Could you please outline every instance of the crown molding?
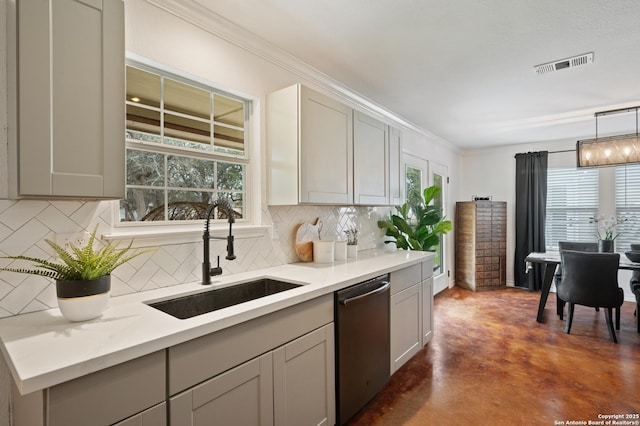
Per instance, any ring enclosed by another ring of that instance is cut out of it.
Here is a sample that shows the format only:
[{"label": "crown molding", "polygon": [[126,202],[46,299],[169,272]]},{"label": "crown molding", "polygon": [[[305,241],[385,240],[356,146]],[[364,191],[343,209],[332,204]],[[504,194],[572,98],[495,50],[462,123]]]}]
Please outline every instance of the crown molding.
[{"label": "crown molding", "polygon": [[193,0],[144,0],[147,2],[218,37],[291,73],[322,88],[330,94],[340,99],[372,113],[402,128],[414,131],[425,136],[428,140],[445,146],[450,149],[458,149],[453,144],[422,128],[374,102],[368,98],[281,49]]}]

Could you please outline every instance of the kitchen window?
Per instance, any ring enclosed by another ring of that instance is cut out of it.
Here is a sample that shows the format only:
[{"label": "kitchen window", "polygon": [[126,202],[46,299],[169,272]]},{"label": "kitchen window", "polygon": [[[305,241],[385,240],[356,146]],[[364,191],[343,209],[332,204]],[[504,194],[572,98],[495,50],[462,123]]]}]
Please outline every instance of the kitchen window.
[{"label": "kitchen window", "polygon": [[[247,173],[249,161],[247,153],[248,113],[251,101],[225,92],[204,83],[129,60],[126,69],[126,198],[119,203],[119,220],[121,224],[166,223],[187,222],[202,219],[210,202],[220,197],[228,199],[231,203],[237,220],[247,219],[248,202]],[[225,220],[224,212],[216,212],[215,220]]]},{"label": "kitchen window", "polygon": [[587,169],[565,168],[549,168],[547,173],[547,199],[545,233],[546,251],[558,251],[558,241],[595,241],[595,225],[591,222],[591,218],[598,214],[599,200],[599,176],[597,168]]}]

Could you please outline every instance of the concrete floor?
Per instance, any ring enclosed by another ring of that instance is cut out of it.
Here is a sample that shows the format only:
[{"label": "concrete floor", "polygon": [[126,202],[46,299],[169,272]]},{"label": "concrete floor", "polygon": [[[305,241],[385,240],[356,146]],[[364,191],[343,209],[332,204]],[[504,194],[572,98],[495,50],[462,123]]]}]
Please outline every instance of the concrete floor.
[{"label": "concrete floor", "polygon": [[564,324],[555,313],[556,305],[555,295],[550,293],[543,324],[535,322],[539,293],[510,288],[495,291],[475,293],[456,287],[437,295],[435,299],[435,331],[433,340],[393,376],[385,388],[351,420],[350,425],[535,425],[585,424],[601,421],[606,424],[605,415],[621,415],[616,421],[630,421],[629,425],[640,425],[640,339],[634,317],[635,303],[625,302],[621,312],[621,329],[617,332],[619,344],[614,344],[609,338],[603,310],[596,312],[591,308],[576,305],[571,335],[564,334]]}]

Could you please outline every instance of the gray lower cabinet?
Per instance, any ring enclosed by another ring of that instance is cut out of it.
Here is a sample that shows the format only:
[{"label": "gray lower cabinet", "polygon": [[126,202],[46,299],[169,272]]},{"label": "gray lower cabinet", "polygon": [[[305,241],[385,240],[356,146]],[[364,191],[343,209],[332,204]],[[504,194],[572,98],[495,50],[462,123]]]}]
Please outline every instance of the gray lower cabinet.
[{"label": "gray lower cabinet", "polygon": [[422,281],[422,346],[426,345],[433,337],[433,277]]},{"label": "gray lower cabinet", "polygon": [[245,363],[228,371],[170,399],[170,414],[172,426],[195,426],[228,425],[273,425],[273,380],[272,353],[268,353],[260,357]]},{"label": "gray lower cabinet", "polygon": [[170,399],[171,426],[251,425],[331,425],[335,424],[334,373],[334,331],[331,323],[294,340],[276,349],[240,365],[175,396]]},{"label": "gray lower cabinet", "polygon": [[162,350],[43,390],[20,396],[15,386],[12,393],[13,426],[97,426],[119,424],[129,426],[162,426],[166,420],[166,351]]},{"label": "gray lower cabinet", "polygon": [[167,426],[167,416],[166,401],[151,408],[129,418],[121,422],[116,423],[114,426]]},{"label": "gray lower cabinet", "polygon": [[390,370],[392,375],[432,339],[433,333],[433,261],[430,259],[424,262],[390,273],[391,286],[390,307]]},{"label": "gray lower cabinet", "polygon": [[297,339],[273,351],[274,375],[274,414],[275,424],[292,426],[303,425],[313,425],[330,426],[335,423],[335,398],[334,327],[332,323]]},{"label": "gray lower cabinet", "polygon": [[390,316],[390,320],[391,372],[392,374],[418,352],[421,348],[421,310],[422,296],[421,285],[418,283],[402,291],[391,295]]},{"label": "gray lower cabinet", "polygon": [[422,262],[422,346],[426,345],[433,337],[434,321],[434,314],[433,305],[434,301],[433,288],[433,259],[429,259],[429,260]]}]

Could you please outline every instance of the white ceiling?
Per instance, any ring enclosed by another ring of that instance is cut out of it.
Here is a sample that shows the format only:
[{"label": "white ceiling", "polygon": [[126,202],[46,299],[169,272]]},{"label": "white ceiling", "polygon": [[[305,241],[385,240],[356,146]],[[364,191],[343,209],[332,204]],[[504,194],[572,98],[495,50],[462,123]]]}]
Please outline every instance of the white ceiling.
[{"label": "white ceiling", "polygon": [[[588,138],[595,137],[594,112],[640,105],[640,0],[194,0],[202,5],[255,34],[414,124],[463,149],[551,140]],[[541,75],[535,73],[533,66],[589,52],[594,52],[594,63]],[[620,114],[599,120],[599,134],[636,131],[635,114]]]}]

